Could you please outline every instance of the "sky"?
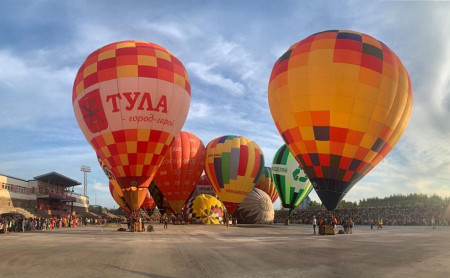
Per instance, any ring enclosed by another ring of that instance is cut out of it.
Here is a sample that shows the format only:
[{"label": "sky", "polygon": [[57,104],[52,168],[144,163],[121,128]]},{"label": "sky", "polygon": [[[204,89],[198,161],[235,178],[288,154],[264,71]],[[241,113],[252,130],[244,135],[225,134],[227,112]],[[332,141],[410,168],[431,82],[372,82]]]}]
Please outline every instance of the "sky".
[{"label": "sky", "polygon": [[[353,30],[373,36],[390,47],[402,61],[411,78],[414,102],[410,122],[400,141],[381,163],[351,189],[344,199],[350,202],[373,197],[385,197],[394,194],[422,193],[430,195],[450,196],[450,38],[449,2],[429,1],[118,1],[14,1],[0,0],[0,122],[0,173],[27,180],[39,175],[54,171],[81,182],[84,176],[79,167],[86,164],[92,168],[88,176],[88,192],[90,203],[111,208],[117,207],[109,192],[107,179],[98,165],[94,151],[88,143],[79,128],[72,109],[72,87],[77,70],[91,52],[109,43],[124,40],[141,40],[159,44],[173,52],[184,64],[190,77],[192,94],[189,113],[183,129],[197,135],[206,144],[213,139],[223,135],[240,135],[253,139],[264,152],[266,166],[270,166],[274,153],[283,143],[271,117],[267,96],[269,77],[275,61],[293,44],[317,32],[333,29]],[[309,195],[313,200],[320,201],[314,191]],[[82,193],[84,187],[78,186],[75,191]]]}]

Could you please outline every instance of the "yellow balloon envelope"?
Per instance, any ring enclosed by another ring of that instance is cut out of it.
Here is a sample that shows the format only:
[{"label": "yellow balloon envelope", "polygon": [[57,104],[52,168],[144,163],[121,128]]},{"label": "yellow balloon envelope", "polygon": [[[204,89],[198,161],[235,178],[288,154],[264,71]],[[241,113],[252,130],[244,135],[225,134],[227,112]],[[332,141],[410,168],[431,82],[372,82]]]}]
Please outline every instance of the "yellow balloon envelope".
[{"label": "yellow balloon envelope", "polygon": [[381,161],[396,144],[406,127],[410,117],[413,101],[411,83],[406,70],[397,56],[386,45],[372,37],[361,33],[350,31],[332,30],[315,34],[291,46],[275,63],[270,79],[268,97],[272,116],[278,130],[289,149],[303,168],[325,206],[330,210],[334,210],[351,187]]},{"label": "yellow balloon envelope", "polygon": [[224,212],[225,210],[222,203],[218,199],[213,196],[206,194],[201,194],[189,199],[186,203],[184,211],[184,217],[186,221],[192,224],[215,224],[217,225],[223,223]]}]

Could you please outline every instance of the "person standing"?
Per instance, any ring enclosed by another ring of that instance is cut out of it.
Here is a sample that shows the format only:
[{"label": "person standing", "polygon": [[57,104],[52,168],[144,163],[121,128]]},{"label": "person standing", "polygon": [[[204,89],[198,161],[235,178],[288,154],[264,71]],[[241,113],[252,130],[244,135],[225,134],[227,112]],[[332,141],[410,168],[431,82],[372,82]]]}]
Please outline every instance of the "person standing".
[{"label": "person standing", "polygon": [[380,217],[378,220],[378,229],[382,229],[383,223],[383,221]]},{"label": "person standing", "polygon": [[349,233],[352,234],[353,226],[354,224],[352,218],[350,218],[348,222],[349,229]]},{"label": "person standing", "polygon": [[225,223],[227,227],[228,229],[229,227],[229,216],[230,215],[226,214],[225,219]]},{"label": "person standing", "polygon": [[313,218],[312,225],[313,223],[313,234],[316,235],[316,232],[317,220],[315,215]]},{"label": "person standing", "polygon": [[164,229],[167,229],[168,227],[168,218],[166,214],[164,216],[163,222],[164,220]]},{"label": "person standing", "polygon": [[435,229],[436,229],[436,221],[434,217],[434,215],[431,220],[432,228]]}]

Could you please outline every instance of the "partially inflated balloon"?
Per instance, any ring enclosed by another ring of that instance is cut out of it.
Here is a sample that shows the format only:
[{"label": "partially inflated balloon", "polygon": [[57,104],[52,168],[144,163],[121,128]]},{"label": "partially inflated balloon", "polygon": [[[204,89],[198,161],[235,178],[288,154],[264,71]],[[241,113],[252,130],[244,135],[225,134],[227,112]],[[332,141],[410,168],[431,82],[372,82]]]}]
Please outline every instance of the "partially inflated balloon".
[{"label": "partially inflated balloon", "polygon": [[291,46],[275,63],[270,79],[268,96],[271,113],[279,133],[307,174],[321,200],[328,210],[334,210],[351,187],[379,163],[390,151],[400,138],[408,123],[412,108],[412,90],[410,80],[406,70],[397,56],[386,45],[370,36],[361,33],[350,31],[331,30],[315,34]]},{"label": "partially inflated balloon", "polygon": [[90,54],[80,68],[75,79],[72,99],[74,112],[79,125],[87,140],[107,167],[113,173],[124,192],[124,196],[133,211],[141,207],[140,198],[133,197],[137,192],[146,190],[163,159],[165,153],[176,134],[181,130],[188,113],[190,101],[190,85],[187,73],[181,62],[168,50],[158,45],[140,41],[123,41],[107,45]]},{"label": "partially inflated balloon", "polygon": [[193,134],[182,130],[175,138],[170,146],[158,171],[154,178],[156,184],[176,213],[180,212],[185,202],[189,198],[197,183],[204,169],[205,153],[205,147],[201,140]]},{"label": "partially inflated balloon", "polygon": [[268,195],[263,191],[257,188],[253,188],[251,192],[247,195],[243,201],[238,207],[233,215],[237,219],[238,223],[247,224],[272,224],[274,219],[274,209],[272,201]]},{"label": "partially inflated balloon", "polygon": [[271,199],[273,204],[274,201],[275,202],[278,197],[278,195],[274,181],[272,175],[272,169],[269,167],[264,167],[264,169],[262,173],[257,181],[254,187],[264,191]]},{"label": "partially inflated balloon", "polygon": [[280,198],[283,207],[289,209],[289,215],[291,215],[294,209],[298,207],[302,201],[306,198],[313,188],[308,178],[303,170],[289,150],[284,144],[283,146],[278,149],[273,159],[272,166],[272,173],[276,188]]},{"label": "partially inflated balloon", "polygon": [[213,196],[206,194],[201,194],[191,198],[186,202],[184,213],[184,218],[186,222],[193,224],[215,224],[217,225],[223,223],[224,209],[223,204],[217,199]]},{"label": "partially inflated balloon", "polygon": [[232,214],[237,207],[254,186],[261,173],[264,166],[264,157],[262,152],[258,145],[253,141],[247,138],[239,136],[223,136],[213,140],[207,145],[206,152],[206,161],[205,165],[206,173],[220,199],[226,207],[229,214]]}]

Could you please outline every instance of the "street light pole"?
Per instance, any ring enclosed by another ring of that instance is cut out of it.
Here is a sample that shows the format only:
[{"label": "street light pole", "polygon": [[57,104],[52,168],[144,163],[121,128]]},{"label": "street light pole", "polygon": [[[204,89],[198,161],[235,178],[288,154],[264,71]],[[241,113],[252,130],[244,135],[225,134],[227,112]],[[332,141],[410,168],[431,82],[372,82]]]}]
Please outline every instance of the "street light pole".
[{"label": "street light pole", "polygon": [[84,172],[84,196],[87,196],[87,173],[90,172],[91,172],[91,170],[90,166],[86,166],[84,165],[80,167],[82,168],[79,170]]}]

